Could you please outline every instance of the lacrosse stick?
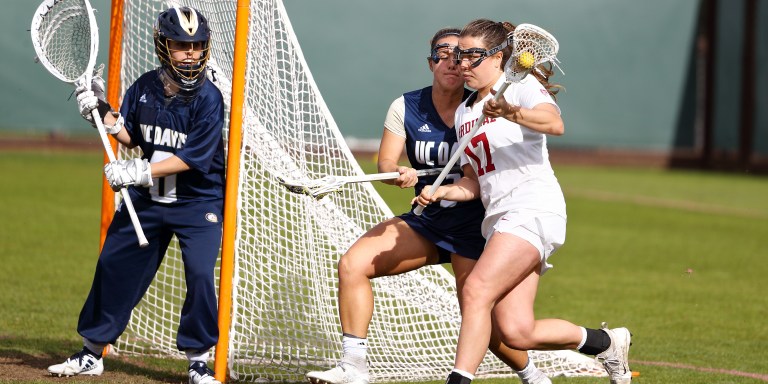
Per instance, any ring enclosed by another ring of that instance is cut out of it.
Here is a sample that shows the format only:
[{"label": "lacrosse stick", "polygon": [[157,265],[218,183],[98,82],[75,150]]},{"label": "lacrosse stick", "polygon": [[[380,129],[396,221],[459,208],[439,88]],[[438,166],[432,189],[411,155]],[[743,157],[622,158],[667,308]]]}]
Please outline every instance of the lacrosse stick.
[{"label": "lacrosse stick", "polygon": [[[65,82],[90,88],[98,49],[98,30],[93,9],[88,0],[44,0],[37,9],[31,22],[31,36],[37,58],[52,75]],[[137,235],[141,248],[148,245],[127,189],[123,187],[120,191]],[[110,162],[117,160],[98,112],[95,108],[91,114]]]},{"label": "lacrosse stick", "polygon": [[[553,36],[541,28],[531,24],[519,24],[509,38],[513,47],[512,53],[505,65],[504,70],[505,80],[494,96],[494,100],[498,100],[512,83],[518,83],[523,79],[537,66],[546,62],[551,62],[557,66],[557,60],[556,56],[559,49],[559,44]],[[458,160],[471,140],[485,121],[485,115],[481,114],[474,126],[461,138],[458,148],[449,160],[444,169],[450,169]],[[442,183],[448,173],[443,171],[436,179],[429,189],[429,194],[432,195]],[[417,216],[421,214],[426,207],[419,205],[413,211]]]},{"label": "lacrosse stick", "polygon": [[[355,183],[396,179],[400,176],[400,172],[390,172],[386,173],[381,173],[358,176],[334,176],[330,175],[316,180],[308,180],[302,181],[285,179],[278,177],[279,183],[285,187],[291,192],[310,196],[316,199],[319,199],[330,193],[336,192],[345,185],[349,183]],[[422,169],[416,171],[417,177],[438,175],[443,171],[443,167],[433,169]],[[454,168],[452,172],[458,172],[458,168]]]}]

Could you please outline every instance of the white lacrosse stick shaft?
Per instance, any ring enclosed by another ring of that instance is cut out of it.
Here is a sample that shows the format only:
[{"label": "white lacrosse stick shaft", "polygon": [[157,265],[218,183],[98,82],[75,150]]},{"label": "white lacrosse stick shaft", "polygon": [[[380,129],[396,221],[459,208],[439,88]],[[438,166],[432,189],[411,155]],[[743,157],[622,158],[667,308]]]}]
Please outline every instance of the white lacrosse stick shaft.
[{"label": "white lacrosse stick shaft", "polygon": [[[342,180],[346,183],[353,183],[374,181],[389,180],[393,180],[398,178],[401,174],[398,172],[389,172],[385,173],[370,174],[359,176],[354,176],[344,177]],[[432,169],[424,169],[416,170],[416,176],[418,177],[436,175],[442,172],[444,168],[436,168]]]},{"label": "white lacrosse stick shaft", "polygon": [[[126,187],[122,187],[120,190],[125,206],[128,212],[139,242],[139,246],[143,248],[148,246],[148,241],[144,233],[139,220],[128,191]],[[98,111],[95,108],[92,112],[92,117],[97,125],[97,129],[106,153],[110,162],[117,161],[113,149]]]},{"label": "white lacrosse stick shaft", "polygon": [[[90,88],[98,50],[98,28],[94,15],[94,10],[88,0],[71,0],[67,1],[53,0],[44,0],[37,9],[30,28],[33,46],[41,63],[51,74],[65,82]],[[142,229],[128,192],[126,188],[121,188],[123,200],[135,230],[141,247],[145,247],[149,244]],[[116,160],[115,154],[107,136],[102,119],[95,108],[91,113],[109,160],[111,162]],[[84,55],[68,55],[63,53],[73,51],[72,47],[77,47],[73,50],[79,53],[78,49],[89,50],[88,61],[83,61]],[[87,17],[87,35],[79,32],[86,32],[82,21],[83,17]],[[88,41],[82,38],[88,36]],[[60,31],[64,36],[59,36]]]},{"label": "white lacrosse stick shaft", "polygon": [[[326,176],[320,179],[303,181],[289,180],[278,178],[279,182],[291,192],[299,194],[309,195],[317,199],[321,198],[330,193],[338,192],[345,184],[397,179],[401,174],[398,172],[390,172],[386,173],[381,173],[356,176]],[[434,169],[423,169],[415,171],[418,177],[436,175],[442,172],[442,168]]]},{"label": "white lacrosse stick shaft", "polygon": [[[446,164],[443,171],[438,176],[430,187],[429,192],[430,195],[434,194],[450,172],[451,169],[459,159],[471,140],[483,124],[486,118],[484,114],[481,114],[476,123],[467,134],[462,137],[460,141],[457,149]],[[511,83],[506,81],[501,85],[494,98],[494,100],[499,100]],[[421,215],[426,206],[419,205],[412,211],[417,215]]]}]

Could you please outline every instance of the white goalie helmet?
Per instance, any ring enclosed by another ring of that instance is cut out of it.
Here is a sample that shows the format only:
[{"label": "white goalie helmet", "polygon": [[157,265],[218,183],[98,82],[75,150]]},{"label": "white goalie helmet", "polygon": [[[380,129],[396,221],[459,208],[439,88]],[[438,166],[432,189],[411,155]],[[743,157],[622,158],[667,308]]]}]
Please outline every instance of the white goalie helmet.
[{"label": "white goalie helmet", "polygon": [[[154,27],[154,42],[156,54],[161,64],[164,80],[172,82],[180,95],[189,97],[194,95],[206,80],[205,74],[207,62],[210,56],[210,47],[211,31],[207,19],[196,9],[189,7],[174,7],[163,12],[159,15]],[[172,59],[172,51],[168,41],[188,43],[201,43],[202,54],[199,59],[187,60],[180,62]]]}]

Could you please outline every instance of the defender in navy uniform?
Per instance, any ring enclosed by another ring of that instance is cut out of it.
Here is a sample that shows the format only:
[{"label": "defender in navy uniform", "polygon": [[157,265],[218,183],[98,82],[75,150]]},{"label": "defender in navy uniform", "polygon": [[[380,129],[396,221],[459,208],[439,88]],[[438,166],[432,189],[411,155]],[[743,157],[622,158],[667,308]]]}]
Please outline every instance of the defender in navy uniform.
[{"label": "defender in navy uniform", "polygon": [[[432,264],[451,262],[456,278],[457,292],[461,292],[464,281],[482,253],[485,243],[480,228],[485,212],[481,202],[477,200],[459,203],[445,201],[427,207],[420,217],[409,212],[378,224],[357,240],[341,258],[338,267],[339,289],[339,312],[342,329],[343,356],[337,367],[324,371],[308,372],[306,377],[313,384],[369,384],[367,364],[367,332],[373,313],[373,297],[370,280],[377,277],[401,274]],[[454,111],[469,94],[457,65],[452,60],[453,50],[458,42],[459,29],[447,28],[437,32],[431,40],[428,64],[433,74],[432,86],[406,93],[392,103],[386,117],[378,157],[379,172],[399,172],[401,177],[389,182],[402,188],[415,187],[415,196],[419,195],[423,188],[432,184],[437,176],[419,179],[416,175],[416,169],[441,168],[447,163],[458,144],[454,127]],[[523,383],[548,384],[550,380],[530,362],[525,351],[512,350],[500,343],[497,339],[490,342],[490,349],[503,361],[517,371]],[[411,166],[398,165],[404,146]],[[446,182],[461,178],[461,174],[457,172],[446,178]]]},{"label": "defender in navy uniform", "polygon": [[79,317],[78,330],[84,341],[84,348],[61,364],[50,366],[47,370],[54,375],[100,375],[103,371],[101,352],[106,345],[115,342],[125,329],[132,312],[150,285],[173,236],[177,237],[182,251],[187,291],[178,326],[177,346],[189,359],[189,383],[217,383],[206,363],[210,349],[218,341],[217,304],[213,272],[221,243],[224,178],[224,152],[222,138],[224,107],[222,95],[206,76],[211,34],[207,19],[197,10],[187,7],[173,7],[159,14],[154,30],[155,50],[161,64],[160,68],[143,74],[126,92],[119,113],[113,111],[103,98],[103,80],[95,78],[90,90],[83,87],[76,91],[80,112],[89,122],[92,109],[99,110],[108,132],[122,144],[130,148],[139,147],[144,155],[140,158],[114,161],[105,165],[105,176],[114,191],[127,186],[140,221],[149,242],[149,247],[139,248],[127,210],[119,207],[111,224],[97,265],[92,287]]}]

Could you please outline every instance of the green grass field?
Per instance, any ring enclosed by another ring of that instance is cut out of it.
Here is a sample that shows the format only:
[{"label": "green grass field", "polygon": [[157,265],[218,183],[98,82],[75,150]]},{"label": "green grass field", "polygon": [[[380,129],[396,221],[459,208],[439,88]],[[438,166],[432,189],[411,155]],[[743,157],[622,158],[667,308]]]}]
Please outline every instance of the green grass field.
[{"label": "green grass field", "polygon": [[[582,167],[554,165],[566,195],[569,219],[567,244],[551,259],[556,267],[542,278],[537,304],[537,317],[558,317],[595,328],[604,320],[612,326],[628,326],[634,334],[630,357],[633,370],[640,372],[634,383],[768,383],[768,260],[768,248],[763,241],[768,232],[768,178],[762,177],[642,169]],[[75,331],[77,316],[90,284],[98,248],[101,166],[100,152],[37,152],[0,152],[2,219],[0,223],[0,255],[3,261],[0,302],[0,382],[41,383],[71,381],[46,377],[45,368],[80,348],[81,342]],[[100,378],[75,381],[123,383],[169,383],[186,381],[185,362],[122,357],[108,361],[108,373]],[[375,185],[396,213],[406,210],[412,193],[379,183]],[[555,383],[607,383],[608,379],[553,379]],[[366,158],[362,166],[371,173],[375,167]],[[499,384],[511,380],[482,380],[488,384]]]}]

